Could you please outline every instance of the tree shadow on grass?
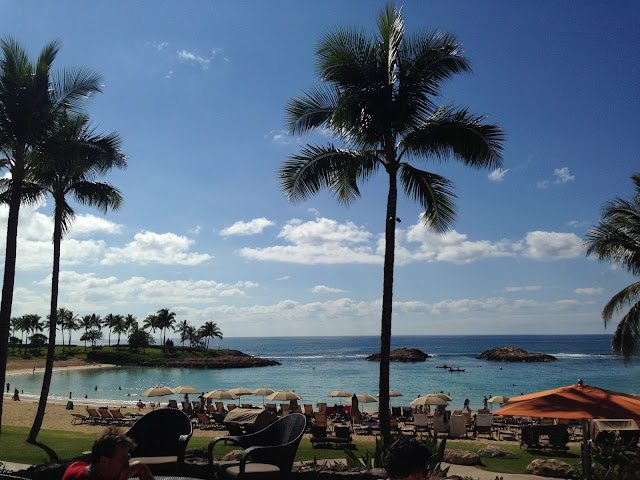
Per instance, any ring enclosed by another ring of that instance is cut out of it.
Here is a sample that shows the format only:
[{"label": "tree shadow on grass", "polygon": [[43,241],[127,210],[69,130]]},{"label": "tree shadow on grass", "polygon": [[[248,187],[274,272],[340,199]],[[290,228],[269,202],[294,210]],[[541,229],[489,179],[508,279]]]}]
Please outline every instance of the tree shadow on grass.
[{"label": "tree shadow on grass", "polygon": [[53,462],[58,462],[59,458],[56,452],[52,448],[48,447],[48,446],[36,441],[27,441],[25,442],[40,448],[45,451],[49,457],[50,461]]}]

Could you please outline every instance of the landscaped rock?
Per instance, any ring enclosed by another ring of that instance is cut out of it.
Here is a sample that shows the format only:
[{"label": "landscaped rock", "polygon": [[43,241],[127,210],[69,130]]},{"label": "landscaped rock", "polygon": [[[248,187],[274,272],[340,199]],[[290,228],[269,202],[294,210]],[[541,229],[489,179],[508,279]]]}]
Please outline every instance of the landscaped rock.
[{"label": "landscaped rock", "polygon": [[517,457],[514,453],[508,450],[495,446],[488,446],[478,451],[478,455],[481,457],[493,457],[491,458],[500,457]]},{"label": "landscaped rock", "polygon": [[478,359],[497,361],[518,362],[548,362],[557,360],[554,356],[541,353],[533,353],[527,352],[519,348],[503,346],[504,347],[498,347],[491,350],[486,350],[476,357]]},{"label": "landscaped rock", "polygon": [[566,478],[573,478],[577,472],[574,467],[564,462],[554,459],[535,459],[527,466],[526,470],[534,475],[565,479]]},{"label": "landscaped rock", "polygon": [[232,450],[225,455],[222,459],[222,461],[237,461],[241,460],[242,454],[243,456],[244,451],[240,449],[235,449],[237,450]]},{"label": "landscaped rock", "polygon": [[[412,348],[399,348],[390,352],[390,361],[403,362],[421,362],[425,360],[430,356],[418,349]],[[380,361],[380,353],[369,355],[366,359],[370,361]]]},{"label": "landscaped rock", "polygon": [[448,463],[459,465],[466,465],[470,466],[482,464],[480,456],[477,453],[465,450],[452,450],[446,449],[445,451],[443,460]]}]

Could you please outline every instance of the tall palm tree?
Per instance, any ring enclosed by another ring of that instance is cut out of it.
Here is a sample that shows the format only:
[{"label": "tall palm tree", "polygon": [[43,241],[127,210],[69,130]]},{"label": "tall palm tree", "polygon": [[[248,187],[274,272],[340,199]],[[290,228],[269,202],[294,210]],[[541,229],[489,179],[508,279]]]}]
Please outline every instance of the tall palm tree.
[{"label": "tall palm tree", "polygon": [[[24,327],[26,331],[27,335],[27,340],[32,343],[29,339],[29,333],[31,333],[31,337],[37,332],[43,332],[44,326],[41,321],[41,317],[36,314],[23,314]],[[55,326],[54,329],[55,332]]]},{"label": "tall palm tree", "polygon": [[120,344],[121,335],[127,331],[124,317],[121,315],[115,315],[114,318],[113,331],[117,336],[117,346],[121,345]]},{"label": "tall palm tree", "polygon": [[202,337],[206,338],[206,348],[209,349],[209,339],[216,337],[222,340],[223,335],[216,322],[210,321],[204,323],[200,329],[199,333]]},{"label": "tall palm tree", "polygon": [[174,328],[174,332],[179,333],[182,344],[182,347],[184,347],[184,343],[187,338],[188,338],[187,333],[188,328],[190,325],[188,324],[188,320],[185,319],[184,321],[178,322],[177,326]]},{"label": "tall palm tree", "polygon": [[131,331],[136,330],[138,325],[137,321],[137,318],[133,315],[131,314],[127,314],[124,318],[125,325],[127,334]]},{"label": "tall palm tree", "polygon": [[161,329],[159,325],[159,321],[158,320],[157,315],[151,314],[149,314],[145,319],[143,323],[143,329],[148,330],[146,329],[151,329],[151,331],[155,334],[156,330]]},{"label": "tall palm tree", "polygon": [[108,344],[110,347],[110,340],[112,329],[114,325],[114,320],[115,316],[113,314],[109,313],[110,314],[107,314],[103,320],[103,326],[104,326],[109,330],[108,337]]},{"label": "tall palm tree", "polygon": [[[620,266],[636,277],[640,274],[640,174],[631,175],[636,190],[635,195],[629,200],[618,198],[608,202],[604,206],[600,223],[588,231],[586,238],[587,255],[594,255],[600,260],[608,260]],[[629,363],[638,352],[638,347],[640,343],[640,281],[629,285],[613,296],[605,306],[602,312],[602,316],[605,327],[615,314],[626,311],[618,325],[612,339],[612,348],[614,352],[622,355],[625,363]]]},{"label": "tall palm tree", "polygon": [[[33,183],[51,195],[54,200],[53,260],[50,314],[51,328],[48,352],[39,405],[31,430],[27,438],[28,442],[34,443],[39,432],[43,421],[52,373],[55,350],[55,331],[59,285],[60,255],[62,238],[69,230],[75,217],[75,211],[67,201],[67,197],[71,196],[82,205],[94,206],[106,213],[109,208],[118,209],[123,199],[118,190],[109,184],[95,181],[95,178],[108,172],[112,167],[126,167],[125,157],[120,151],[121,140],[117,134],[98,135],[90,128],[88,117],[84,115],[71,116],[64,110],[59,115],[41,153],[43,159],[34,166],[27,176]],[[77,319],[70,310],[63,311],[62,319],[69,332],[69,348],[72,333],[78,326]]]},{"label": "tall palm tree", "polygon": [[439,107],[435,104],[442,82],[455,74],[470,71],[470,67],[453,35],[435,33],[406,36],[400,10],[389,4],[379,15],[377,33],[371,38],[360,30],[341,28],[324,35],[316,51],[316,65],[322,84],[308,91],[301,98],[289,100],[287,107],[287,123],[292,134],[301,134],[320,127],[331,133],[343,146],[308,144],[300,154],[290,157],[281,167],[279,172],[282,189],[291,201],[302,201],[326,187],[346,206],[360,195],[359,185],[382,168],[388,175],[387,207],[385,214],[385,243],[381,331],[381,353],[379,386],[381,435],[389,440],[389,368],[393,291],[393,277],[398,181],[406,194],[424,208],[423,218],[426,226],[443,233],[452,225],[455,215],[453,186],[449,180],[439,175],[418,169],[409,162],[434,158],[442,162],[450,157],[476,169],[501,167],[501,145],[504,133],[494,124],[483,124],[483,118],[453,106]]},{"label": "tall palm tree", "polygon": [[84,335],[83,333],[84,341],[84,345],[85,355],[87,351],[87,345],[86,345],[88,334],[87,336],[88,331],[93,327],[92,315],[85,315],[80,319],[79,323],[79,327],[84,329]]},{"label": "tall palm tree", "polygon": [[[2,155],[1,166],[7,169],[11,177],[4,182],[7,188],[0,200],[9,205],[2,293],[0,308],[0,385],[5,383],[8,351],[7,347],[14,289],[19,211],[21,203],[35,199],[25,187],[26,176],[34,162],[39,162],[39,156],[33,153],[47,136],[58,112],[66,108],[78,111],[90,95],[100,91],[101,77],[94,72],[83,68],[66,69],[55,75],[51,68],[60,48],[60,43],[56,41],[49,43],[43,48],[35,62],[31,61],[25,49],[14,39],[9,37],[0,41],[1,56],[0,61],[0,151]],[[0,395],[0,431],[1,427],[3,397]]]},{"label": "tall palm tree", "polygon": [[157,311],[155,315],[158,323],[158,328],[162,329],[163,335],[163,339],[162,343],[164,352],[166,345],[166,331],[171,328],[172,328],[175,322],[175,312],[171,312],[165,308]]}]

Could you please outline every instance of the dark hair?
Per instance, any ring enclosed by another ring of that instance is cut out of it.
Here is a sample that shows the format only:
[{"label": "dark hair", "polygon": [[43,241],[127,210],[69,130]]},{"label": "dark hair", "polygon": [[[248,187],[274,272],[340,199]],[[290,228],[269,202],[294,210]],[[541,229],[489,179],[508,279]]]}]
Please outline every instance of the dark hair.
[{"label": "dark hair", "polygon": [[127,436],[121,433],[119,429],[115,426],[111,426],[106,428],[94,443],[92,448],[91,457],[91,461],[92,465],[96,465],[102,456],[109,458],[114,457],[116,446],[123,445],[131,449],[135,447],[135,442]]},{"label": "dark hair", "polygon": [[431,455],[430,449],[422,442],[415,438],[399,437],[390,447],[385,458],[385,464],[387,472],[387,476],[391,479],[407,477],[413,473],[418,472],[426,472],[428,463]]}]

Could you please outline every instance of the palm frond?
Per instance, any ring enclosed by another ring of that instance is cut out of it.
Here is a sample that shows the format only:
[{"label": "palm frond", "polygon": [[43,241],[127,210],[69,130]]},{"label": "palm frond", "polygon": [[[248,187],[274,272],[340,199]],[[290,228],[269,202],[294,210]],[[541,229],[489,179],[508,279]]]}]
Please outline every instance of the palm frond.
[{"label": "palm frond", "polygon": [[290,201],[297,202],[308,198],[323,188],[328,188],[341,203],[348,205],[351,201],[359,196],[358,181],[365,181],[376,171],[378,164],[376,152],[339,149],[330,144],[328,147],[312,145],[308,145],[299,155],[291,156],[288,161],[285,161],[279,171],[280,185]]},{"label": "palm frond", "polygon": [[[45,192],[39,185],[25,180],[21,185],[20,195],[21,203],[33,205],[37,204],[38,202],[42,200]],[[3,178],[0,181],[0,203],[9,204],[15,183],[11,180],[13,179]]]},{"label": "palm frond", "polygon": [[318,87],[308,90],[303,97],[289,100],[286,109],[286,116],[285,121],[291,134],[300,134],[321,126],[326,124],[330,119],[335,109],[338,95],[336,91],[331,89]]},{"label": "palm frond", "polygon": [[640,282],[636,282],[624,288],[619,292],[613,296],[605,306],[602,312],[602,317],[606,328],[609,321],[610,321],[614,314],[626,308],[633,303],[637,303],[640,298]]},{"label": "palm frond", "polygon": [[461,161],[468,166],[493,169],[501,167],[502,163],[501,151],[504,134],[498,126],[493,124],[482,124],[483,117],[469,114],[467,110],[454,110],[448,107],[439,108],[424,124],[404,137],[401,142],[402,154],[407,153],[416,157],[434,157],[444,160],[451,156]]},{"label": "palm frond", "polygon": [[55,206],[56,210],[59,210],[60,218],[61,238],[66,234],[71,226],[73,221],[75,218],[75,212],[65,199],[63,198],[55,198]]},{"label": "palm frond", "polygon": [[93,206],[106,213],[109,208],[115,210],[119,208],[123,202],[123,198],[119,190],[115,187],[107,183],[99,182],[90,182],[86,181],[75,184],[72,190],[74,198],[80,203],[89,206]]},{"label": "palm frond", "polygon": [[621,355],[625,363],[629,364],[638,352],[638,347],[640,340],[640,303],[636,303],[621,320],[618,325],[612,339],[612,347],[613,351]]},{"label": "palm frond", "polygon": [[382,54],[380,59],[386,67],[387,81],[389,85],[395,85],[397,81],[399,53],[403,40],[405,32],[404,23],[402,19],[401,10],[389,3],[381,13],[378,19],[378,28],[380,36],[380,53]]},{"label": "palm frond", "polygon": [[100,74],[88,68],[78,67],[80,68],[67,68],[53,75],[51,79],[52,98],[54,110],[67,109],[72,112],[81,112],[87,100],[93,93],[98,93],[102,91],[101,86],[102,78]]},{"label": "palm frond", "polygon": [[402,186],[406,194],[415,201],[419,202],[426,210],[423,216],[425,223],[436,231],[441,233],[447,231],[453,224],[456,213],[454,200],[456,196],[453,192],[453,184],[447,179],[438,175],[418,169],[406,163],[400,165],[399,178]]}]

